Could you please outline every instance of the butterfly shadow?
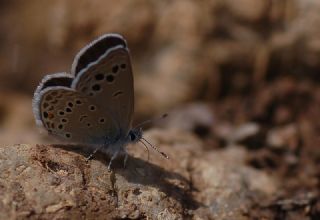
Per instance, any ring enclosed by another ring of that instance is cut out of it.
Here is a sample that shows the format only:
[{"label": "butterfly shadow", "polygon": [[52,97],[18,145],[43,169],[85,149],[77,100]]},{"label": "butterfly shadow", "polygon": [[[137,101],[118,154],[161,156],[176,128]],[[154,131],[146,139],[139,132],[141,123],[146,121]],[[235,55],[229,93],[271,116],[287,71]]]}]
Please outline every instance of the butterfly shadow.
[{"label": "butterfly shadow", "polygon": [[[205,205],[195,200],[192,195],[195,191],[196,192],[200,191],[194,187],[191,180],[176,172],[169,170],[167,170],[162,167],[152,163],[152,161],[145,160],[128,155],[126,167],[124,167],[123,161],[124,157],[120,156],[115,159],[112,164],[112,171],[113,178],[116,182],[117,175],[124,177],[129,183],[155,187],[160,191],[166,194],[167,197],[171,197],[176,201],[182,204],[183,208],[190,210],[194,210]],[[70,145],[62,145],[53,145],[53,147],[75,152],[82,155],[86,158],[92,153],[88,151],[84,151],[82,147],[70,147]],[[97,152],[94,156],[92,160],[97,160],[104,164],[107,170],[110,160],[110,156],[106,156],[105,154]],[[163,159],[165,164],[167,159]],[[138,186],[133,186],[136,188]]]}]

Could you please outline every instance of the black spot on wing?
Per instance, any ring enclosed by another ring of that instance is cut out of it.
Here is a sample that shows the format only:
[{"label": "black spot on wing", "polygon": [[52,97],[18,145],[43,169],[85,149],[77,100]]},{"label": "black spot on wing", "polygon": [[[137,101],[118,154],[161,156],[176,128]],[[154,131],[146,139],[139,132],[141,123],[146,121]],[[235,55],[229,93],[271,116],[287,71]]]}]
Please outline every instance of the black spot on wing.
[{"label": "black spot on wing", "polygon": [[100,40],[95,42],[81,54],[77,61],[77,63],[75,69],[75,76],[84,68],[88,66],[88,64],[94,61],[95,61],[109,49],[116,46],[121,45],[125,48],[126,48],[126,43],[121,37],[113,35],[108,35],[106,36]]},{"label": "black spot on wing", "polygon": [[43,85],[41,89],[42,90],[49,87],[59,86],[70,87],[72,83],[72,80],[74,79],[67,77],[55,77],[57,78],[52,78],[47,80]]}]

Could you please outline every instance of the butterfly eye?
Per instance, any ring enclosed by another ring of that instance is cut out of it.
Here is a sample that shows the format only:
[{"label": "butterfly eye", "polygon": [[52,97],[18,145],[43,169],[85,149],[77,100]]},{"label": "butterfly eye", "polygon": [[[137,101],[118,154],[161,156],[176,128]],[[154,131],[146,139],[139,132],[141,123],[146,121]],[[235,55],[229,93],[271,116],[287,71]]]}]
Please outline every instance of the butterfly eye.
[{"label": "butterfly eye", "polygon": [[133,141],[136,139],[136,135],[133,133],[128,134],[130,135],[130,140]]},{"label": "butterfly eye", "polygon": [[121,69],[125,69],[126,68],[126,64],[124,63],[120,65]]}]

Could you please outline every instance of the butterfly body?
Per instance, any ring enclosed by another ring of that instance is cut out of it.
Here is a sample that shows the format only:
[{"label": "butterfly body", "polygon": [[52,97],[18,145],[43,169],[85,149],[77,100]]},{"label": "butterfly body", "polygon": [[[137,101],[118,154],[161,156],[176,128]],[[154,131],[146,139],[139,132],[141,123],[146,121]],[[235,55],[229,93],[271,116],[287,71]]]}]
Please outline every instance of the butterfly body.
[{"label": "butterfly body", "polygon": [[106,137],[106,141],[105,143],[101,145],[101,151],[107,154],[111,155],[116,152],[118,151],[119,154],[126,154],[126,150],[125,148],[128,144],[133,143],[137,143],[142,137],[142,130],[140,129],[131,129],[127,135],[121,135],[117,138],[114,140],[107,141],[109,140]]}]

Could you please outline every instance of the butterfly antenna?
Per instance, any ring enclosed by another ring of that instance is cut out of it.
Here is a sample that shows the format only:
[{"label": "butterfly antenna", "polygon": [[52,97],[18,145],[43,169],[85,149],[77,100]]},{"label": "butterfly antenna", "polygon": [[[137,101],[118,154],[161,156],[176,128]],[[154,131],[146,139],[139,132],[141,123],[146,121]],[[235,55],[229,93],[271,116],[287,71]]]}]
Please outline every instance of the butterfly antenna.
[{"label": "butterfly antenna", "polygon": [[146,149],[148,153],[148,162],[149,160],[149,155],[150,157],[149,152],[149,150],[147,146],[143,141],[139,140],[139,142],[141,142],[144,146]]},{"label": "butterfly antenna", "polygon": [[146,124],[148,124],[165,118],[169,115],[166,113],[161,116],[157,118],[147,120],[135,126],[134,129],[136,129],[136,128],[144,126]]},{"label": "butterfly antenna", "polygon": [[158,148],[153,145],[148,141],[144,138],[142,137],[141,139],[145,141],[145,142],[149,144],[149,146],[150,146],[156,151],[161,154],[161,155],[167,159],[169,159],[169,158],[165,153],[158,150]]}]

